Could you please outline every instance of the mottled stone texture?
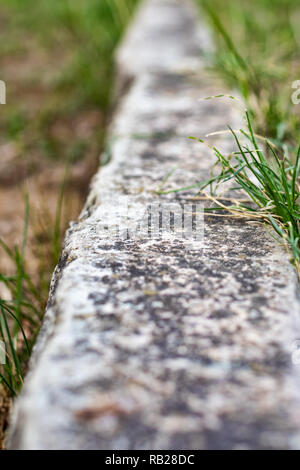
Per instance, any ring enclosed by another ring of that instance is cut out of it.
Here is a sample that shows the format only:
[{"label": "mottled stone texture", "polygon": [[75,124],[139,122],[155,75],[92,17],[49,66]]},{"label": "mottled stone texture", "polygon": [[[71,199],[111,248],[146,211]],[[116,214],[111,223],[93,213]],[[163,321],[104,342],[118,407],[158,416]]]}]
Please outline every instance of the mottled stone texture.
[{"label": "mottled stone texture", "polygon": [[[138,239],[119,240],[108,236],[105,224],[113,218],[115,203],[129,198],[132,210],[127,221],[121,218],[121,228],[134,223],[145,206],[156,201],[185,201],[191,193],[187,191],[178,195],[157,196],[155,192],[170,170],[177,168],[166,184],[170,188],[189,185],[206,178],[213,158],[207,149],[188,137],[239,125],[240,114],[231,104],[221,100],[199,102],[198,98],[223,91],[209,79],[203,68],[203,50],[209,50],[209,37],[191,5],[182,0],[149,0],[144,2],[132,28],[119,53],[118,67],[121,84],[127,83],[127,91],[119,107],[111,132],[111,162],[95,176],[87,203],[78,221],[72,224],[67,234],[60,262],[54,274],[45,322],[39,338],[24,389],[15,406],[10,432],[9,447],[15,449],[182,449],[299,448],[299,369],[291,364],[292,341],[297,338],[299,309],[296,277],[285,252],[262,227],[250,221],[211,217],[205,217],[204,240],[192,248],[186,240],[150,238],[146,232]],[[222,148],[232,145],[222,136],[216,143]]]}]

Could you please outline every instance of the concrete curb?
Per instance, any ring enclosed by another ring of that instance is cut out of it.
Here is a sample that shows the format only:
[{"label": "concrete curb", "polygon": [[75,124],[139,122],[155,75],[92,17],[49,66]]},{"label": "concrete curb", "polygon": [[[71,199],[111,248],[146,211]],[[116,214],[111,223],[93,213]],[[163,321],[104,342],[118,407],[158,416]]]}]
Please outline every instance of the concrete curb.
[{"label": "concrete curb", "polygon": [[[299,448],[299,372],[292,362],[293,342],[297,337],[300,306],[296,276],[283,249],[258,225],[228,218],[219,219],[208,217],[185,237],[168,233],[149,234],[148,225],[141,223],[138,237],[134,232],[138,221],[144,221],[145,209],[172,204],[175,209],[191,204],[191,192],[158,196],[155,192],[169,173],[176,168],[167,182],[168,187],[175,188],[189,185],[206,178],[213,160],[209,152],[197,143],[188,139],[189,135],[202,136],[209,132],[240,124],[240,114],[233,106],[219,100],[200,103],[196,99],[220,92],[203,69],[203,54],[210,46],[209,36],[191,4],[182,0],[147,0],[143,5],[118,55],[119,75],[130,84],[117,112],[111,131],[111,162],[95,176],[86,205],[78,221],[72,224],[67,234],[60,262],[53,276],[48,309],[23,391],[14,408],[9,439],[10,449],[180,449]],[[230,149],[231,142],[223,137],[217,140],[218,147]],[[127,215],[117,209],[127,204],[130,208]]]}]

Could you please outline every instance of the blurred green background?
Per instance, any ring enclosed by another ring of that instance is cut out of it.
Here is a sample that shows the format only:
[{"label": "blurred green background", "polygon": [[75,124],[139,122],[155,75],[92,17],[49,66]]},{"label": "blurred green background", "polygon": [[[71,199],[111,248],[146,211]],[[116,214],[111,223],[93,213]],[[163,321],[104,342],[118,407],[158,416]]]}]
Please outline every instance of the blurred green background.
[{"label": "blurred green background", "polygon": [[[96,142],[101,143],[105,113],[109,103],[112,81],[113,52],[138,0],[0,0],[0,78],[7,83],[7,106],[1,109],[0,120],[0,142],[12,141],[17,142],[15,153],[27,160],[28,165],[32,167],[38,165],[40,158],[59,159],[72,158],[76,160],[83,158],[91,149]],[[92,134],[87,137],[83,131],[76,126],[76,117],[93,121],[85,125]]]},{"label": "blurred green background", "polygon": [[216,46],[216,51],[211,59],[211,69],[224,79],[229,87],[238,89],[241,93],[255,118],[255,127],[259,133],[273,139],[277,145],[284,143],[292,146],[298,141],[299,125],[299,108],[291,103],[292,82],[300,79],[300,5],[299,0],[231,0],[227,1],[217,0],[197,0],[209,19],[213,29]]}]

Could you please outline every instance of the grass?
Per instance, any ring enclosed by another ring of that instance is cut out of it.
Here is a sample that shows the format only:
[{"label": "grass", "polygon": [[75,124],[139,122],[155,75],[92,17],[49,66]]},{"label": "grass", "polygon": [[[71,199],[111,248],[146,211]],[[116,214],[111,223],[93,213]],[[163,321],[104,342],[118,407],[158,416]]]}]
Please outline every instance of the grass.
[{"label": "grass", "polygon": [[[236,0],[225,2],[218,0],[197,0],[211,24],[216,46],[214,53],[210,57],[210,69],[224,80],[229,87],[239,91],[247,105],[246,118],[246,130],[235,131],[229,128],[236,145],[236,152],[226,155],[215,147],[211,148],[217,160],[216,165],[219,170],[210,180],[175,191],[197,188],[196,197],[207,198],[215,202],[215,207],[208,209],[215,214],[224,215],[252,218],[267,223],[280,241],[287,246],[291,254],[291,259],[300,277],[300,247],[299,218],[300,214],[299,191],[300,151],[298,130],[299,124],[296,108],[291,101],[292,83],[300,77],[300,69],[299,36],[297,24],[300,14],[298,2],[294,0],[255,0],[251,2]],[[233,190],[241,190],[250,198],[242,201],[235,198],[227,198],[227,204],[217,193],[217,188],[229,181],[233,182]],[[211,194],[204,193],[208,186]],[[198,139],[201,143],[205,143],[202,139]]]},{"label": "grass", "polygon": [[[185,187],[169,190],[164,190],[164,186],[172,172],[165,179],[156,193],[161,194],[175,193],[195,189],[197,190],[193,199],[208,200],[216,205],[202,210],[208,215],[250,219],[267,224],[272,228],[271,235],[287,248],[291,255],[290,261],[294,265],[300,280],[300,186],[299,182],[300,168],[300,144],[297,150],[296,157],[290,156],[288,152],[284,153],[269,140],[256,134],[253,129],[249,112],[246,110],[245,114],[247,129],[232,130],[229,126],[229,131],[233,137],[236,145],[236,151],[229,154],[225,154],[215,146],[211,147],[205,140],[199,138],[191,137],[208,147],[215,155],[216,161],[212,169],[214,174],[208,180]],[[249,197],[244,199],[219,195],[218,191],[226,183],[225,192],[242,191]],[[233,184],[228,189],[228,182]],[[209,188],[209,194],[205,191]]]},{"label": "grass", "polygon": [[[225,155],[214,146],[212,149],[221,168],[219,173],[201,185],[200,192],[204,191],[209,185],[211,189],[211,195],[216,195],[216,190],[221,184],[232,180],[234,184],[234,189],[242,189],[249,197],[249,202],[235,200],[235,204],[226,206],[215,197],[217,206],[208,210],[225,210],[236,216],[251,218],[261,221],[267,222],[284,242],[292,254],[291,260],[300,276],[300,229],[299,225],[300,209],[299,199],[300,193],[299,181],[300,165],[300,145],[297,151],[296,160],[294,164],[287,154],[283,154],[270,142],[266,140],[266,147],[273,156],[272,161],[267,157],[254,133],[248,111],[246,111],[247,128],[248,132],[240,128],[239,134],[230,128],[231,133],[236,143],[237,151],[229,155]],[[241,136],[245,138],[248,144],[243,143]],[[200,138],[200,142],[205,143]]]},{"label": "grass", "polygon": [[[2,247],[11,259],[16,267],[16,273],[12,276],[6,276],[1,274],[1,283],[3,283],[12,295],[12,299],[8,300],[0,299],[0,337],[6,346],[6,363],[2,366],[2,370],[0,374],[0,383],[4,384],[8,389],[12,396],[15,396],[22,386],[23,380],[23,368],[25,360],[30,354],[30,348],[24,328],[27,324],[35,329],[40,321],[40,316],[39,312],[34,306],[32,300],[28,298],[28,292],[25,291],[25,283],[31,295],[38,296],[37,292],[25,271],[25,250],[27,237],[29,210],[28,197],[26,197],[26,205],[25,220],[21,250],[16,247],[12,250],[2,241],[0,242]],[[21,349],[19,346],[20,342],[19,333],[21,337]]]},{"label": "grass", "polygon": [[[8,149],[7,164],[0,172],[0,184],[1,198],[11,204],[12,226],[16,218],[23,219],[23,229],[17,228],[17,237],[9,236],[0,241],[1,256],[0,275],[0,339],[6,344],[6,364],[0,367],[0,412],[2,396],[15,397],[21,389],[32,347],[40,327],[47,298],[50,276],[59,256],[62,236],[70,217],[75,217],[87,190],[88,181],[96,165],[103,146],[113,87],[114,63],[113,53],[139,0],[32,0],[0,0],[0,55],[1,77],[7,84],[7,104],[1,108],[0,123],[0,155]],[[14,197],[26,179],[29,183],[25,198],[25,216],[21,214],[18,202],[14,202]],[[79,201],[74,210],[72,204],[74,200]]]}]

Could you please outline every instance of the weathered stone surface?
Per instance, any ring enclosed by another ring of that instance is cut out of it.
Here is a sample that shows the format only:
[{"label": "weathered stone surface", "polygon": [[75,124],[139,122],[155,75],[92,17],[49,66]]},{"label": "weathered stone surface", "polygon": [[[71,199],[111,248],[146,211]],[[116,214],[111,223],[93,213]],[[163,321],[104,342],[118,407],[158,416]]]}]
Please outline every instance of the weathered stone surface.
[{"label": "weathered stone surface", "polygon": [[[206,178],[213,158],[205,148],[186,137],[239,125],[239,112],[223,101],[208,101],[199,103],[196,99],[220,92],[202,69],[201,50],[209,48],[209,40],[191,5],[183,0],[149,0],[144,3],[119,55],[119,74],[132,84],[120,106],[112,130],[112,160],[95,176],[87,203],[78,221],[72,225],[67,234],[61,260],[54,274],[45,322],[36,347],[29,374],[12,416],[9,447],[16,449],[138,449],[299,448],[299,370],[291,363],[292,344],[298,333],[299,302],[297,279],[284,250],[258,224],[226,218],[205,217],[204,239],[192,247],[188,240],[150,238],[145,230],[140,239],[121,240],[107,237],[106,222],[113,220],[115,201],[124,202],[128,197],[133,212],[117,220],[121,227],[132,226],[147,204],[160,201],[183,203],[192,192],[157,196],[155,192],[171,169],[178,167],[167,183],[168,187],[185,186]],[[221,147],[230,146],[223,136],[217,143]]]}]

